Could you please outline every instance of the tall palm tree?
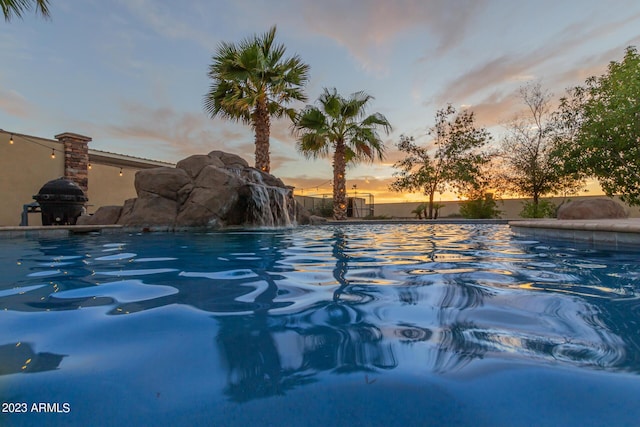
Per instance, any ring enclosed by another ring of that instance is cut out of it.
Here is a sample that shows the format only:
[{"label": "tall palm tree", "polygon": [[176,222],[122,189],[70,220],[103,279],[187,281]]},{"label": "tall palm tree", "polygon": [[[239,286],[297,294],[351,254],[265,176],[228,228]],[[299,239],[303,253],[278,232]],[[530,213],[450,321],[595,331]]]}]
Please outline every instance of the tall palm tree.
[{"label": "tall palm tree", "polygon": [[31,9],[35,3],[36,12],[40,12],[43,17],[47,18],[50,16],[48,6],[49,0],[0,0],[0,7],[1,7],[6,21],[10,21],[13,15],[21,19],[23,13]]},{"label": "tall palm tree", "polygon": [[363,92],[356,92],[345,98],[338,94],[336,89],[325,89],[318,99],[319,106],[308,106],[298,114],[294,123],[294,133],[297,138],[297,148],[306,158],[329,157],[333,150],[333,189],[334,217],[337,221],[346,219],[346,164],[361,161],[372,161],[376,158],[382,160],[384,156],[384,145],[377,131],[380,126],[387,135],[392,129],[386,117],[378,112],[365,117],[365,110],[373,97]]},{"label": "tall palm tree", "polygon": [[281,117],[287,114],[292,120],[295,116],[295,110],[286,106],[293,101],[306,101],[306,97],[302,90],[308,79],[309,66],[296,55],[284,59],[285,46],[274,44],[276,30],[275,26],[262,36],[255,35],[237,44],[223,42],[219,45],[208,74],[213,81],[208,92],[205,96],[204,107],[212,119],[217,116],[250,124],[255,131],[255,164],[257,168],[266,172],[270,172],[269,142],[271,117]]}]

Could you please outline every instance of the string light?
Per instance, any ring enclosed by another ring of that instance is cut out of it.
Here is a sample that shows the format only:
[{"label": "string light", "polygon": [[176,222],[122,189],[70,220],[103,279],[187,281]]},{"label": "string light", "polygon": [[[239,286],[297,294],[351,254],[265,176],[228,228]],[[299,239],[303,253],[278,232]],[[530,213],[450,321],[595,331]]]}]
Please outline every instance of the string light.
[{"label": "string light", "polygon": [[123,175],[123,170],[124,169],[120,168],[119,175],[121,178]]},{"label": "string light", "polygon": [[92,168],[92,167],[91,163],[88,163],[88,166],[87,166],[90,171]]},{"label": "string light", "polygon": [[307,191],[315,189],[316,192],[318,192],[320,188],[327,184],[330,186],[332,185],[332,180],[328,180],[316,186],[307,188],[296,188],[295,190],[300,192],[301,195],[303,195],[306,189]]},{"label": "string light", "polygon": [[[61,152],[63,151],[53,148],[48,145],[38,141],[37,140],[26,135],[19,134],[15,137],[19,136],[23,140],[40,146],[51,150],[50,158],[55,160],[56,156],[56,151]],[[15,145],[14,134],[10,133],[9,145]],[[1,129],[0,130],[1,133],[9,133]]]}]

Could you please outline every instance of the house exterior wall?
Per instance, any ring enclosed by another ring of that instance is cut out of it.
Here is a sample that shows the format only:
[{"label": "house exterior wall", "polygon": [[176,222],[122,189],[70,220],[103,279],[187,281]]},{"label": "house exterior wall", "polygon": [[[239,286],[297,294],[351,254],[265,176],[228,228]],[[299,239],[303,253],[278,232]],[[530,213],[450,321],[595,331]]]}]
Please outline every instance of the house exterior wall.
[{"label": "house exterior wall", "polygon": [[[171,165],[167,163],[92,150],[87,147],[92,138],[72,133],[64,133],[56,136],[59,141],[26,135],[13,134],[14,143],[10,145],[11,133],[0,130],[0,226],[20,226],[23,205],[34,202],[32,196],[38,193],[41,187],[48,181],[63,177],[73,180],[84,189],[89,200],[87,204],[87,213],[94,213],[99,207],[109,205],[123,205],[125,200],[136,197],[134,185],[135,174],[138,170]],[[41,214],[31,212],[28,216],[28,225],[41,225]],[[56,158],[51,158],[52,149]]]},{"label": "house exterior wall", "polygon": [[[0,133],[0,226],[16,226],[20,224],[23,205],[34,202],[33,195],[37,194],[41,187],[47,182],[64,176],[64,146],[60,142],[33,137],[28,138],[33,141],[28,142],[18,135],[13,136],[14,144],[9,144],[11,134]],[[40,215],[29,214],[30,225],[40,225]],[[50,157],[53,148],[56,155],[55,160]]]},{"label": "house exterior wall", "polygon": [[108,165],[96,163],[92,163],[88,173],[89,184],[87,194],[89,200],[87,206],[87,212],[91,214],[95,212],[100,206],[117,205],[123,205],[125,200],[137,197],[134,186],[135,173],[139,170],[125,167],[122,168],[122,176],[120,176],[120,166]]}]

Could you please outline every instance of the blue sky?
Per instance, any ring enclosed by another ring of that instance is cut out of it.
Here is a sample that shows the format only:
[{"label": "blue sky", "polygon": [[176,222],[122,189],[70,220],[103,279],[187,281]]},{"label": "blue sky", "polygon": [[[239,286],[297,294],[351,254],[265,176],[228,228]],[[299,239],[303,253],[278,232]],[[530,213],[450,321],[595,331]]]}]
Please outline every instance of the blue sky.
[{"label": "blue sky", "polygon": [[[640,3],[636,0],[518,0],[271,0],[184,0],[52,0],[50,21],[32,14],[0,24],[0,129],[51,138],[58,133],[69,131],[93,137],[91,148],[173,162],[190,155],[220,149],[239,154],[253,164],[253,133],[246,125],[207,117],[201,104],[210,84],[206,71],[220,41],[235,42],[277,24],[277,40],[286,45],[288,55],[298,54],[311,68],[307,94],[312,103],[325,87],[336,87],[343,95],[362,90],[376,97],[369,111],[385,114],[395,129],[385,140],[389,152],[385,162],[356,166],[347,171],[347,189],[356,184],[359,192],[374,192],[377,202],[416,198],[387,191],[398,155],[394,147],[402,133],[425,143],[436,111],[449,103],[458,108],[473,108],[480,124],[488,127],[498,141],[506,123],[522,110],[516,90],[529,81],[538,81],[557,98],[569,87],[583,83],[588,76],[603,74],[609,61],[622,59],[625,47],[640,44]],[[308,194],[330,192],[331,162],[325,159],[310,161],[298,154],[286,120],[272,122],[272,173]]]}]

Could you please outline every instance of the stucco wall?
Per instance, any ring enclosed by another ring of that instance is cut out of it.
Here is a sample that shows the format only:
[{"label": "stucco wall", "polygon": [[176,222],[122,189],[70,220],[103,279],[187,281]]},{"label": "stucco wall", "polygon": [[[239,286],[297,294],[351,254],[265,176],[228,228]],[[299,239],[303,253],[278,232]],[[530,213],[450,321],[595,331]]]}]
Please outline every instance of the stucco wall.
[{"label": "stucco wall", "polygon": [[[401,203],[375,204],[375,216],[386,216],[396,218],[411,218],[415,216],[410,212],[416,208],[419,203]],[[497,207],[502,213],[501,218],[506,219],[520,219],[519,213],[521,212],[524,199],[505,199],[497,201]],[[445,217],[459,213],[459,202],[438,202],[445,205],[439,212],[439,217]],[[629,207],[616,198],[619,203],[623,204],[628,211],[630,217],[640,217],[640,209],[637,207]],[[561,197],[547,198],[558,207],[565,199]],[[607,197],[605,196],[583,196],[581,197],[569,197],[569,199],[574,199],[587,197],[591,198],[596,197]]]},{"label": "stucco wall", "polygon": [[87,208],[88,213],[94,213],[100,206],[115,205],[123,205],[125,200],[136,197],[134,183],[135,173],[138,170],[124,167],[122,169],[122,176],[119,175],[120,167],[116,166],[99,164],[92,163],[91,168],[88,172],[89,185],[88,186],[87,196],[89,200]]},{"label": "stucco wall", "polygon": [[[58,141],[28,136],[13,135],[14,144],[9,143],[11,135],[0,131],[0,226],[16,226],[20,224],[23,205],[34,202],[33,197],[45,183],[51,180],[63,177],[65,172],[64,145]],[[102,152],[92,157],[91,151],[88,158],[92,168],[87,170],[88,186],[86,194],[89,200],[87,206],[88,213],[94,213],[99,207],[107,205],[122,205],[126,199],[136,197],[134,185],[135,173],[142,168],[150,168],[162,166],[158,162]],[[41,225],[41,214],[32,212],[28,217],[28,225]],[[52,149],[55,149],[55,159],[51,158]]]},{"label": "stucco wall", "polygon": [[[9,144],[10,134],[0,133],[0,225],[11,226],[16,226],[20,224],[23,205],[34,202],[32,196],[38,193],[41,187],[47,182],[64,176],[64,160],[63,145],[56,141],[29,137],[32,142],[28,142],[21,137],[14,135],[14,144]],[[40,215],[29,214],[29,225],[40,225]],[[52,149],[57,150],[55,159],[51,158]]]}]

